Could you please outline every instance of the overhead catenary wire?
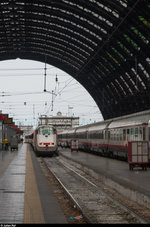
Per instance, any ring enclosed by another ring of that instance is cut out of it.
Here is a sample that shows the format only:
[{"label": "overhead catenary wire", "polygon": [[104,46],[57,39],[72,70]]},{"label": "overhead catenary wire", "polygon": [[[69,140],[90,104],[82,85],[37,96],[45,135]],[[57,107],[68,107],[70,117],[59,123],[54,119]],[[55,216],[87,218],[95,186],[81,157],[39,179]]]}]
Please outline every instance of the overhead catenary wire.
[{"label": "overhead catenary wire", "polygon": [[[4,68],[0,68],[0,71],[14,71],[12,70],[17,71],[22,71],[35,70],[43,70],[43,67],[39,68],[6,68],[8,69]],[[52,67],[46,69],[48,69],[49,70],[55,68],[53,65]]]},{"label": "overhead catenary wire", "polygon": [[[16,93],[10,93],[10,94],[7,92],[0,92],[1,93],[3,94],[0,94],[0,96],[4,97],[7,96],[14,96],[27,95],[33,95],[38,94],[42,94],[45,92],[41,91],[43,92],[30,92]],[[47,92],[51,94],[53,93],[49,91],[45,91]]]},{"label": "overhead catenary wire", "polygon": [[[24,95],[28,95],[33,94],[31,95],[40,94],[44,93],[42,92],[30,92],[16,93],[2,92],[0,92],[1,93],[3,94],[1,95],[0,96],[13,96]],[[59,94],[66,88],[67,88],[69,84],[74,80],[72,79],[71,78],[68,82],[58,93]],[[75,83],[71,85],[68,87],[73,86],[77,84],[79,83]],[[49,92],[47,93],[54,94],[53,92],[46,91]],[[63,102],[67,102],[67,100],[62,100]],[[56,94],[55,94],[56,96],[58,95]],[[73,98],[72,96],[71,100]],[[81,105],[83,105],[82,102]],[[76,89],[78,88],[73,88]],[[89,104],[88,106],[90,106]],[[53,101],[54,103],[54,100]]]},{"label": "overhead catenary wire", "polygon": [[[68,111],[65,111],[65,105],[67,109],[69,105],[74,105],[74,111],[78,104],[79,110],[83,105],[86,110],[86,106],[92,109],[94,107],[87,104],[87,102],[85,102],[82,95],[83,102],[80,100],[72,100],[76,98],[81,96],[77,93],[81,93],[78,81],[77,81],[69,75],[65,75],[56,71],[53,73],[47,68],[47,91],[44,93],[41,86],[41,91],[30,91],[28,86],[28,91],[23,91],[23,90],[19,92],[17,88],[15,91],[13,86],[7,89],[10,92],[4,91],[0,92],[1,101],[0,104],[0,108],[9,114],[13,115],[16,118],[26,119],[33,118],[33,113],[30,113],[34,103],[35,105],[35,117],[39,117],[41,115],[46,112],[52,115],[50,108],[52,108],[51,98],[52,90],[56,93],[53,97],[54,111],[60,111],[67,116]],[[18,68],[15,75],[11,75],[15,72],[14,71],[10,72],[6,70],[3,72],[1,71],[0,77],[2,76],[7,79],[7,75],[9,77],[11,82],[11,77],[16,76],[21,78],[21,76],[27,76],[28,78],[37,77],[41,77],[41,83],[43,76],[43,71],[44,67],[41,67],[41,73],[40,70],[36,71],[29,72],[25,71],[24,73]],[[17,102],[17,97],[21,97],[23,101]],[[28,102],[26,106],[23,105],[24,102]],[[15,97],[16,102],[10,100],[14,100],[13,97]],[[33,89],[37,89],[36,86],[33,86]],[[12,103],[12,106],[8,106],[9,103]],[[78,116],[78,109],[75,110]],[[67,93],[71,93],[66,97]],[[40,98],[40,102],[36,100]],[[39,67],[34,67],[35,70]],[[64,92],[64,96],[59,96],[63,94]],[[51,81],[50,78],[54,78]],[[49,85],[51,85],[51,90],[49,86]],[[60,79],[61,76],[65,76],[63,77]],[[27,119],[26,123],[29,122]],[[41,102],[41,97],[43,99]],[[55,104],[57,100],[57,105]],[[47,105],[44,103],[47,102]],[[12,107],[15,105],[15,108]],[[10,75],[8,74],[13,73]],[[54,80],[55,77],[55,82]],[[56,80],[57,77],[57,82]],[[86,94],[85,97],[86,99]]]}]

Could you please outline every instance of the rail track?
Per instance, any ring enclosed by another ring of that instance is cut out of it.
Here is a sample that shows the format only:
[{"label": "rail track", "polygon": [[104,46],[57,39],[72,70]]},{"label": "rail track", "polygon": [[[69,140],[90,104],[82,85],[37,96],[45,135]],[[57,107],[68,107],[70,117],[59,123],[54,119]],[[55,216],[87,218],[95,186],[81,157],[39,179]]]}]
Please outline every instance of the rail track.
[{"label": "rail track", "polygon": [[140,223],[149,223],[145,218],[134,211],[130,208],[124,205],[120,202],[116,200],[102,189],[102,188],[98,186],[94,183],[89,180],[87,176],[85,177],[79,169],[69,164],[69,161],[66,161],[60,157],[56,158],[43,158],[43,160],[51,172],[67,193],[76,205],[81,211],[83,215],[87,219],[89,223],[119,223],[128,224],[135,223],[133,224]]}]

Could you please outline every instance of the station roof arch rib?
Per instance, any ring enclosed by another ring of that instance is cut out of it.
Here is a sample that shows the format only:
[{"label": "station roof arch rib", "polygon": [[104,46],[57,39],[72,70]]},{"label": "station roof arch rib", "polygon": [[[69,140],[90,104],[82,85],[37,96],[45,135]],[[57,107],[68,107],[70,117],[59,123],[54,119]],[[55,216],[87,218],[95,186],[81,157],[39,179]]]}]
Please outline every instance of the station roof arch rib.
[{"label": "station roof arch rib", "polygon": [[63,70],[68,73],[83,85],[96,102],[104,118],[107,119],[149,109],[150,109],[150,12],[150,0],[0,0],[0,60],[14,59],[17,58],[41,61],[53,65]]}]

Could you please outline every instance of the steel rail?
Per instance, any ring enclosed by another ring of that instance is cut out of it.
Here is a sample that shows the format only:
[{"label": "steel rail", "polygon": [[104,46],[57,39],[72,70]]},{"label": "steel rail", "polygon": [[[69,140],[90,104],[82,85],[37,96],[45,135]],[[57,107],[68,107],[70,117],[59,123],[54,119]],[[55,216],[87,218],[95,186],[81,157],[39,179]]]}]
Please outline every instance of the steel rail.
[{"label": "steel rail", "polygon": [[[124,209],[125,210],[142,223],[145,224],[150,222],[144,218],[144,217],[140,215],[130,208],[122,203],[122,202],[115,200],[114,199],[111,195],[107,193],[101,188],[86,178],[70,167],[69,167],[67,162],[67,166],[65,162],[65,165],[63,160],[63,163],[61,162],[62,167],[64,167],[68,169],[74,173],[75,174],[79,176],[82,180],[83,181],[85,181],[98,190],[99,190],[107,197],[114,201],[116,205],[118,205]],[[87,219],[89,223],[94,224],[94,222],[82,208],[73,196],[62,182],[58,176],[49,168],[45,160],[43,159],[44,162],[49,170],[62,187],[66,193],[75,204],[78,209],[82,212],[83,216]]]},{"label": "steel rail", "polygon": [[62,182],[58,177],[51,169],[51,168],[47,166],[47,164],[43,158],[41,158],[47,168],[55,178],[57,181],[61,186],[66,194],[71,200],[79,211],[81,211],[82,214],[88,222],[88,224],[93,224],[93,222],[90,218],[84,211],[76,200],[68,190]]},{"label": "steel rail", "polygon": [[[129,212],[133,214],[133,216],[134,216],[142,221],[141,222],[141,223],[146,224],[150,223],[148,220],[141,215],[140,215],[130,208],[122,203],[123,202],[117,201],[115,201],[115,202],[124,208]],[[71,171],[75,173],[80,177],[82,178],[90,184],[98,189],[99,189],[108,197],[114,200],[114,199],[111,195],[107,193],[102,189],[92,182],[90,181],[86,178],[74,170],[70,167],[63,163],[63,165]]]}]

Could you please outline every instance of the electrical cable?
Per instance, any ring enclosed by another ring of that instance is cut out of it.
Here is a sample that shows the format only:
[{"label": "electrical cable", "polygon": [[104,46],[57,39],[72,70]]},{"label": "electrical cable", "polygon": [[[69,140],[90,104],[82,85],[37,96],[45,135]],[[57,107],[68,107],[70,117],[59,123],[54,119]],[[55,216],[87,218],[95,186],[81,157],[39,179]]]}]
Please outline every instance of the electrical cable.
[{"label": "electrical cable", "polygon": [[[28,92],[24,93],[26,92],[22,93],[15,93],[17,94],[13,93],[15,94],[12,93],[8,94],[10,93],[6,94],[4,94],[8,92],[1,92],[0,93],[2,93],[2,95],[0,95],[0,97],[13,96],[27,95],[33,95],[38,94],[42,94],[45,92],[41,91],[43,92]],[[47,93],[51,93],[51,94],[53,93],[49,92]]]},{"label": "electrical cable", "polygon": [[[22,71],[35,70],[42,70],[45,68],[26,68],[22,69],[14,68],[6,68],[8,69],[4,68],[6,69],[0,68],[0,71],[11,71],[16,70],[14,71],[19,71],[24,70]],[[48,70],[56,67],[53,66],[49,68],[46,69]]]}]

